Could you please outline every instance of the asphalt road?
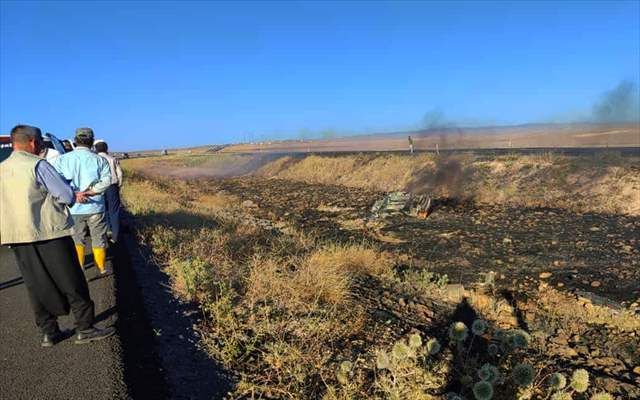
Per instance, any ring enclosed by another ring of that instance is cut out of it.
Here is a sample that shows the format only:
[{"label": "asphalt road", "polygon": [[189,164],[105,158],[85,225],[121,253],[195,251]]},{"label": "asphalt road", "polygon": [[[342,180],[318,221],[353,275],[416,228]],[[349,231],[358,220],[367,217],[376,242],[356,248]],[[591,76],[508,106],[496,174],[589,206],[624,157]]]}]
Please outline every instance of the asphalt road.
[{"label": "asphalt road", "polygon": [[[168,277],[148,261],[145,248],[139,246],[132,234],[124,233],[121,241],[108,251],[108,261],[116,271],[113,276],[98,278],[91,256],[87,256],[86,273],[95,307],[97,326],[115,325],[118,333],[109,339],[85,345],[75,345],[73,335],[52,348],[40,348],[41,334],[36,327],[26,291],[12,251],[0,245],[0,400],[27,399],[68,400],[145,399],[208,400],[222,398],[232,384],[220,368],[199,345],[199,338],[193,327],[203,316],[194,304],[184,303],[175,298],[169,289]],[[58,318],[61,329],[73,330],[74,325],[72,316]]]},{"label": "asphalt road", "polygon": [[[221,370],[197,344],[198,338],[192,327],[199,314],[193,306],[176,300],[168,289],[167,277],[158,268],[147,263],[132,235],[125,234],[122,241],[110,250],[108,260],[114,268],[115,275],[98,279],[89,255],[86,272],[92,298],[95,303],[97,326],[116,325],[117,334],[107,340],[85,345],[74,345],[72,336],[52,348],[40,348],[40,334],[35,325],[27,294],[12,251],[0,245],[0,400],[27,399],[67,400],[146,399],[219,399],[228,391],[229,383],[221,374]],[[69,316],[58,319],[62,329],[73,329],[73,318]]]},{"label": "asphalt road", "polygon": [[[73,335],[52,348],[40,348],[40,333],[36,327],[26,291],[12,251],[5,247],[0,247],[0,399],[123,399],[129,397],[125,378],[122,342],[119,335],[87,345],[75,345]],[[91,296],[95,303],[97,326],[115,325],[117,317],[115,286],[114,276],[96,279],[96,269],[90,265],[86,273],[89,280]],[[58,319],[62,329],[73,329],[73,318],[69,316]]]}]

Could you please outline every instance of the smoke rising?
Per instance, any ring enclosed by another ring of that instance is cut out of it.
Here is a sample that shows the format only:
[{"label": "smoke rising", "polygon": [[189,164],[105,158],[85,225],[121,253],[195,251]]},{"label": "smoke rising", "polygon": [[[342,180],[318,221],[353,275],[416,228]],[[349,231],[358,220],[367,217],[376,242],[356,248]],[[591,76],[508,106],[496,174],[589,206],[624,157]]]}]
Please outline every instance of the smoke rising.
[{"label": "smoke rising", "polygon": [[454,125],[446,119],[444,112],[438,109],[434,109],[425,113],[422,120],[422,128],[429,130],[436,130],[444,128],[452,127]]},{"label": "smoke rising", "polygon": [[473,176],[473,171],[464,165],[463,159],[459,156],[447,155],[443,155],[436,158],[434,166],[429,165],[414,173],[414,177],[405,188],[406,191],[416,194],[425,194],[448,198],[468,199],[472,197],[472,193],[465,192],[465,188],[469,180]]},{"label": "smoke rising", "polygon": [[637,83],[629,80],[623,80],[614,88],[604,93],[599,101],[593,106],[593,118],[595,122],[605,123],[628,122],[635,122],[640,120],[640,94]]}]

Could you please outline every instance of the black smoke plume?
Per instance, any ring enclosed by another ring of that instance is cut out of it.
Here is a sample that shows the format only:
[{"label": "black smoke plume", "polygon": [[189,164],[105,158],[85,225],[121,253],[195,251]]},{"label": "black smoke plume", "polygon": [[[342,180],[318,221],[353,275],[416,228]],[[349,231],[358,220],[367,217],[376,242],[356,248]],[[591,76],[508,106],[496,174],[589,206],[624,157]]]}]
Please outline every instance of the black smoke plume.
[{"label": "black smoke plume", "polygon": [[640,120],[640,94],[637,83],[629,80],[623,80],[614,88],[604,93],[599,101],[593,106],[593,118],[595,122],[604,123],[636,122]]}]

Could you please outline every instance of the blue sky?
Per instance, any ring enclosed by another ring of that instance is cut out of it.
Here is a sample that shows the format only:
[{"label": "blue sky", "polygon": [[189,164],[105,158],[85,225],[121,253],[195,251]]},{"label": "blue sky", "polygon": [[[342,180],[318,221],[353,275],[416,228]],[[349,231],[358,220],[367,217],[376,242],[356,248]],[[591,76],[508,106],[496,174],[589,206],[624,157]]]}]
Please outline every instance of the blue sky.
[{"label": "blue sky", "polygon": [[587,117],[599,96],[625,79],[640,80],[640,1],[614,2],[296,2],[0,2],[0,131],[6,133],[17,123],[31,123],[62,137],[69,137],[77,126],[90,126],[115,149],[129,150],[302,136],[330,129],[341,134],[412,128],[419,126],[426,111],[439,110],[449,119],[465,125],[500,124],[571,120]]}]

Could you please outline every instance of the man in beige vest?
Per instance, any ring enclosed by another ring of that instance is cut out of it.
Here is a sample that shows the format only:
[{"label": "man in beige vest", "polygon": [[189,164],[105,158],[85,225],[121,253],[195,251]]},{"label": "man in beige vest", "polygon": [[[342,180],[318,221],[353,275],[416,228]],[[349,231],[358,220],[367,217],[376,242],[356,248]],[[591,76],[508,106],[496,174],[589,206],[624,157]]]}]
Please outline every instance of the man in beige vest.
[{"label": "man in beige vest", "polygon": [[84,202],[91,193],[80,192],[75,193],[50,164],[37,156],[42,149],[43,141],[40,129],[24,125],[18,125],[11,130],[13,151],[9,158],[0,163],[0,244],[9,246],[14,252],[28,292],[38,328],[42,331],[42,347],[51,347],[63,337],[57,322],[57,316],[65,315],[72,311],[76,322],[76,344],[83,344],[106,338],[116,333],[114,328],[99,329],[94,326],[94,305],[90,297],[87,283],[75,253],[74,243],[71,237],[73,224],[68,207],[76,202]]}]

